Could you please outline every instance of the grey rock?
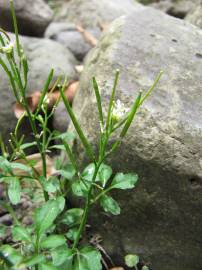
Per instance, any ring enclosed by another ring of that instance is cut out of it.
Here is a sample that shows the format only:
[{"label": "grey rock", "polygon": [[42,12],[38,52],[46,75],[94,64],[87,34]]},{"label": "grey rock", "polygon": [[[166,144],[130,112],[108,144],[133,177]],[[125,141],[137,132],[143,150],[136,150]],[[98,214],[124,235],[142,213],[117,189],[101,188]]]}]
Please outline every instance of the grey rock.
[{"label": "grey rock", "polygon": [[[74,67],[77,62],[71,52],[66,49],[66,48],[57,42],[46,39],[31,38],[25,37],[20,37],[23,46],[28,59],[29,65],[29,71],[28,94],[37,90],[41,90],[46,80],[52,67],[54,70],[54,81],[60,75],[68,75],[69,78],[76,79],[76,73]],[[0,83],[0,131],[5,140],[7,141],[9,137],[9,133],[14,129],[16,123],[16,119],[13,112],[12,106],[15,101],[7,77],[0,67],[0,74],[1,78]],[[22,131],[26,137],[29,133],[28,123],[26,121],[23,125]],[[13,38],[13,35],[10,36]]]},{"label": "grey rock", "polygon": [[52,22],[47,28],[45,32],[45,37],[48,38],[52,38],[61,32],[68,31],[75,31],[76,29],[76,27],[74,23],[60,22]]},{"label": "grey rock", "polygon": [[187,21],[195,25],[200,28],[202,28],[202,1],[201,4],[196,7],[189,13],[188,14],[185,19]]},{"label": "grey rock", "polygon": [[[77,29],[75,24],[67,24],[58,22],[55,22],[51,23],[47,30],[45,34],[45,36],[54,40],[62,44],[72,52],[76,58],[81,62],[92,47],[84,38],[81,33],[79,33]],[[101,32],[98,28],[96,29],[85,29],[90,33],[97,39],[100,37]]]},{"label": "grey rock", "polygon": [[152,3],[150,6],[161,10],[172,16],[183,19],[184,18],[185,18],[188,13],[199,4],[200,0],[179,0],[181,1],[175,0],[168,0],[166,1],[162,0],[155,3]]},{"label": "grey rock", "polygon": [[[53,17],[53,12],[48,5],[42,0],[14,0],[14,5],[18,23],[19,29],[19,33],[24,35],[33,36],[42,36],[46,28],[51,21]],[[10,10],[9,1],[0,0],[0,26],[8,31],[13,31],[12,17]]]},{"label": "grey rock", "polygon": [[55,16],[55,20],[60,21],[64,21],[72,22],[76,24],[82,24],[83,27],[88,27],[92,28],[97,27],[101,23],[108,23],[112,22],[115,18],[129,13],[133,10],[141,5],[133,0],[109,0],[111,1],[105,0],[87,0],[89,1],[83,0],[73,0],[64,2],[58,10]]},{"label": "grey rock", "polygon": [[[139,89],[148,89],[151,85],[156,74],[162,69],[164,74],[160,82],[148,100],[144,103],[121,146],[114,156],[108,159],[107,163],[112,165],[114,172],[121,171],[127,172],[134,171],[138,173],[140,179],[135,191],[113,193],[114,198],[120,202],[122,209],[121,217],[111,217],[102,212],[94,211],[91,217],[91,223],[94,231],[99,233],[103,238],[103,246],[110,254],[117,257],[118,262],[124,254],[131,253],[139,254],[141,258],[152,263],[152,269],[177,270],[200,270],[202,266],[202,259],[201,254],[202,244],[199,238],[202,233],[202,217],[201,213],[202,201],[202,146],[201,142],[202,134],[202,94],[201,90],[202,80],[201,74],[202,66],[202,32],[192,25],[151,8],[142,8],[125,17],[120,18],[114,21],[108,31],[101,39],[97,46],[88,54],[80,83],[80,88],[74,100],[73,108],[84,132],[94,147],[98,143],[99,125],[95,97],[91,82],[92,76],[96,77],[100,87],[104,110],[106,110],[113,82],[113,73],[116,68],[120,69],[120,79],[116,96],[129,107],[137,95]],[[83,167],[87,162],[85,154],[78,139],[73,147],[74,151]],[[69,130],[73,129],[71,125]]]},{"label": "grey rock", "polygon": [[[46,36],[51,34],[52,38],[65,45],[69,49],[71,50],[78,60],[82,61],[83,59],[91,48],[91,45],[88,44],[81,34],[77,32],[75,27],[75,31],[72,29],[64,30],[64,21],[65,21],[72,26],[72,23],[76,25],[81,25],[88,31],[93,34],[96,38],[100,38],[100,27],[105,26],[112,22],[116,18],[122,15],[130,13],[131,11],[142,6],[133,0],[124,0],[126,1],[118,0],[109,0],[111,1],[103,0],[100,1],[94,0],[87,1],[83,0],[73,0],[65,2],[58,6],[57,11],[55,14],[55,21],[62,22],[60,25],[53,24],[47,31]],[[57,33],[53,34],[56,30],[58,29]]]},{"label": "grey rock", "polygon": [[60,102],[57,107],[54,113],[53,118],[53,127],[54,129],[59,131],[63,133],[64,132],[66,131],[69,125],[70,121],[70,119],[67,113],[65,106],[63,102]]}]

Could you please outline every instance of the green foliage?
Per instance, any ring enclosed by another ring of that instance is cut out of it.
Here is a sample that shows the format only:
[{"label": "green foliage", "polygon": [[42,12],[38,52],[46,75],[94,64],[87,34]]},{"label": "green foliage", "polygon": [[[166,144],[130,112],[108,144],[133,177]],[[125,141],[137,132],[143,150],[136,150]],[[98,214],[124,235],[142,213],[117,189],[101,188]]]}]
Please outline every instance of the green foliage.
[{"label": "green foliage", "polygon": [[101,260],[101,255],[99,251],[90,247],[86,247],[88,246],[81,248],[76,254],[74,257],[73,264],[73,269],[76,270],[85,270],[83,269],[90,270],[100,270],[102,269]]},{"label": "green foliage", "polygon": [[100,200],[100,203],[103,208],[106,212],[109,212],[114,215],[119,215],[121,210],[120,209],[119,205],[118,204],[112,197],[107,195],[103,195]]},{"label": "green foliage", "polygon": [[42,249],[47,249],[56,248],[65,244],[66,242],[66,240],[64,236],[62,235],[52,235],[45,238],[45,239],[41,241],[40,245]]},{"label": "green foliage", "polygon": [[[102,100],[100,94],[99,87],[95,78],[93,78],[93,86],[97,102],[100,127],[100,137],[97,155],[84,133],[64,93],[67,82],[66,78],[60,89],[61,94],[52,110],[48,109],[48,91],[53,79],[54,71],[51,70],[44,85],[38,106],[34,113],[30,109],[26,97],[29,70],[27,59],[19,40],[17,24],[12,0],[10,0],[11,9],[16,37],[16,51],[7,33],[0,28],[0,64],[9,78],[16,101],[23,107],[25,112],[18,121],[9,141],[12,151],[9,153],[0,136],[0,145],[2,154],[0,158],[0,181],[6,188],[6,198],[0,201],[1,207],[8,211],[13,219],[12,234],[13,245],[1,245],[0,250],[0,268],[6,270],[22,270],[26,269],[33,270],[101,270],[102,268],[100,252],[82,240],[92,205],[99,203],[105,212],[115,215],[119,215],[121,210],[117,201],[111,197],[110,192],[116,189],[124,190],[134,188],[138,180],[137,174],[121,172],[114,174],[111,167],[105,163],[107,159],[119,146],[126,134],[141,104],[150,95],[160,78],[162,73],[158,75],[154,83],[143,97],[141,91],[129,110],[120,101],[115,102],[116,89],[119,77],[119,71],[116,72],[106,117],[103,112]],[[90,162],[81,172],[71,147],[76,135],[68,132],[62,133],[48,129],[48,123],[61,97],[74,126],[78,136],[82,143]],[[12,206],[19,204],[24,193],[39,206],[34,210],[33,223],[25,228],[21,223]],[[63,160],[57,159],[55,163],[54,174],[49,177],[47,159],[48,153],[52,153],[54,149],[65,151],[68,157],[68,163],[64,163]],[[35,140],[30,143],[24,142],[24,136],[19,136],[19,129],[25,116],[28,120]],[[28,158],[25,151],[34,146],[37,147],[42,163],[42,173],[36,170],[37,160]],[[125,259],[128,267],[135,267],[140,259],[135,255],[127,255]],[[69,204],[69,198],[82,197],[80,208],[71,208]],[[117,135],[115,142],[110,146],[109,141],[115,130]],[[0,224],[0,236],[5,234],[7,227]],[[59,77],[54,84],[51,91],[61,82]],[[38,132],[37,125],[41,126],[41,133]]]},{"label": "green foliage", "polygon": [[65,201],[63,197],[59,197],[54,200],[50,200],[45,203],[44,204],[42,207],[37,209],[35,215],[35,224],[36,232],[39,237],[49,228],[53,225],[53,223],[57,216],[61,213],[64,208]]},{"label": "green foliage", "polygon": [[64,213],[64,214],[62,218],[61,223],[65,224],[69,227],[76,226],[74,225],[79,225],[81,221],[81,219],[83,215],[83,209],[77,208],[73,208],[68,210]]},{"label": "green foliage", "polygon": [[125,262],[128,267],[136,267],[139,262],[139,257],[137,255],[129,254],[125,256]]},{"label": "green foliage", "polygon": [[[17,204],[20,202],[21,192],[21,188],[19,180],[17,177],[10,177],[9,179],[8,192],[8,196],[12,204],[16,205]],[[8,178],[7,179],[8,181]]]},{"label": "green foliage", "polygon": [[21,226],[17,225],[18,226],[14,226],[12,230],[12,234],[14,241],[20,241],[28,243],[31,243],[32,241],[31,235],[29,233],[26,228],[25,228]]},{"label": "green foliage", "polygon": [[121,189],[125,190],[126,189],[130,189],[134,188],[136,183],[137,183],[138,178],[137,174],[129,174],[117,173],[112,182],[111,187],[113,189]]}]

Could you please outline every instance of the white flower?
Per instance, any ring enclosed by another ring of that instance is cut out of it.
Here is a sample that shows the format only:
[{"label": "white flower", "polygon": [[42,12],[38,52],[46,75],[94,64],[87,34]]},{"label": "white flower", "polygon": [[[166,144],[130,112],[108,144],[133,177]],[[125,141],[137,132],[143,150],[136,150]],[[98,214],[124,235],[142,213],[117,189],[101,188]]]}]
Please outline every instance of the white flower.
[{"label": "white flower", "polygon": [[50,104],[50,99],[48,95],[46,94],[43,101],[43,104],[47,104],[46,105]]},{"label": "white flower", "polygon": [[112,111],[112,119],[116,122],[120,121],[126,114],[127,112],[128,114],[129,108],[126,108],[122,102],[118,99],[114,104]]},{"label": "white flower", "polygon": [[8,44],[2,47],[0,47],[0,53],[8,54],[12,53],[14,47],[14,43],[13,42],[9,42]]}]

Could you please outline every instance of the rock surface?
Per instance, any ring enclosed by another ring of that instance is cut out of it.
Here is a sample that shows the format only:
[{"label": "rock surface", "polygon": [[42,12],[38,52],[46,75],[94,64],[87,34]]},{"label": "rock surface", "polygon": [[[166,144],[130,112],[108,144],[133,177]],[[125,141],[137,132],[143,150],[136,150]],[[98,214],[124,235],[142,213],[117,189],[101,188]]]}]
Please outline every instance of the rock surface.
[{"label": "rock surface", "polygon": [[[29,74],[29,78],[28,91],[32,92],[36,90],[41,90],[47,78],[51,68],[54,68],[54,80],[60,75],[68,75],[70,79],[71,77],[73,80],[76,76],[74,68],[77,62],[71,52],[70,52],[63,46],[57,42],[46,39],[39,39],[35,38],[21,37],[22,44],[28,58],[30,71]],[[0,74],[1,78],[0,83],[0,130],[3,137],[8,141],[9,134],[13,129],[15,125],[16,121],[12,108],[12,105],[15,101],[10,86],[9,82],[4,72],[0,69]],[[28,133],[28,128],[25,122],[23,129],[24,134],[27,135]]]},{"label": "rock surface", "polygon": [[54,113],[53,118],[53,128],[63,133],[64,132],[66,131],[70,123],[70,118],[67,113],[64,103],[61,101],[58,105]]},{"label": "rock surface", "polygon": [[65,21],[72,22],[76,24],[82,24],[83,27],[88,27],[93,28],[98,26],[103,23],[110,23],[116,18],[129,13],[134,9],[141,5],[132,0],[109,0],[111,1],[105,0],[87,0],[89,1],[83,0],[72,0],[63,3],[58,9],[55,18],[58,21]]},{"label": "rock surface", "polygon": [[[202,201],[202,146],[201,142],[202,134],[202,96],[201,91],[202,79],[201,75],[202,65],[202,32],[197,28],[181,20],[171,17],[151,8],[142,8],[125,17],[115,20],[108,31],[101,39],[97,46],[88,54],[80,84],[80,88],[75,98],[73,108],[85,133],[94,146],[97,142],[99,126],[98,121],[96,103],[91,81],[95,75],[100,86],[104,107],[107,106],[113,82],[113,71],[118,67],[121,72],[117,95],[127,106],[131,105],[139,90],[149,88],[160,69],[164,69],[164,75],[150,98],[144,104],[129,131],[120,148],[113,157],[107,161],[115,170],[127,172],[134,171],[139,174],[140,180],[135,191],[127,192],[117,192],[113,195],[121,203],[122,213],[120,217],[110,217],[105,213],[101,214],[97,211],[92,212],[91,223],[95,231],[100,233],[104,240],[104,247],[110,253],[120,259],[124,254],[135,253],[152,263],[152,269],[177,270],[200,270],[202,266],[200,234],[202,236],[202,217],[201,213]],[[77,140],[73,148],[80,161],[84,164],[86,160],[81,146]]]},{"label": "rock surface", "polygon": [[195,25],[200,28],[202,28],[202,3],[195,8],[189,13],[188,14],[185,19],[187,21]]},{"label": "rock surface", "polygon": [[200,3],[200,0],[179,0],[181,1],[175,0],[159,0],[161,1],[156,1],[156,2],[151,4],[152,7],[159,9],[172,16],[183,19],[192,9]]},{"label": "rock surface", "polygon": [[[56,22],[52,22],[49,26],[46,31],[45,36],[56,41],[60,43],[70,50],[79,61],[82,61],[86,55],[92,47],[84,38],[81,33],[79,33],[77,29],[75,24],[71,24]],[[94,29],[84,29],[86,30],[96,38],[99,38],[101,31],[98,29],[92,30]]]},{"label": "rock surface", "polygon": [[[46,28],[51,21],[53,17],[53,12],[48,5],[42,0],[15,0],[14,3],[15,10],[19,28],[19,33],[24,35],[33,36],[42,36]],[[9,31],[13,31],[13,27],[11,14],[10,9],[9,2],[10,1],[0,0],[0,26],[6,30]]]}]

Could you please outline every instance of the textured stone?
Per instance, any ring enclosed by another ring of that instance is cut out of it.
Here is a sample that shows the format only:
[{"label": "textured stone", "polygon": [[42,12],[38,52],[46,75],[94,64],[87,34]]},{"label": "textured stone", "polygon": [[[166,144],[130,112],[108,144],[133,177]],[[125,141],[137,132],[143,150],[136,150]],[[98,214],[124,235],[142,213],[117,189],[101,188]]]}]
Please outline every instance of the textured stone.
[{"label": "textured stone", "polygon": [[[60,75],[66,74],[70,78],[74,79],[76,76],[74,68],[77,62],[72,54],[63,46],[57,42],[46,39],[41,39],[24,37],[20,37],[23,46],[26,54],[28,58],[30,73],[29,71],[28,93],[32,92],[36,90],[41,90],[47,78],[51,68],[54,68],[54,81]],[[13,112],[12,105],[15,101],[7,77],[0,67],[0,74],[1,78],[0,83],[0,131],[4,138],[8,141],[9,134],[14,128],[16,123],[16,119]],[[29,131],[27,126],[27,122],[25,122],[23,127],[23,131],[26,136]],[[12,39],[14,37],[11,35]]]},{"label": "textured stone", "polygon": [[169,0],[165,1],[163,0],[159,0],[161,1],[156,1],[156,3],[152,3],[151,6],[153,7],[161,10],[172,16],[183,19],[188,13],[200,3],[200,0]]},{"label": "textured stone", "polygon": [[[201,143],[202,133],[202,93],[201,89],[202,81],[201,73],[202,67],[202,32],[190,24],[150,8],[142,8],[125,17],[115,20],[108,31],[101,39],[97,46],[88,54],[80,84],[80,88],[75,98],[73,107],[84,132],[94,146],[98,141],[99,126],[95,95],[94,97],[91,80],[95,75],[100,86],[104,109],[106,108],[113,83],[113,74],[115,69],[119,67],[121,75],[116,97],[122,100],[129,107],[137,95],[139,89],[149,89],[159,69],[164,69],[164,75],[152,95],[143,105],[120,148],[108,161],[115,171],[122,171],[127,172],[134,171],[139,174],[140,180],[135,191],[114,193],[114,197],[121,203],[122,213],[120,217],[110,217],[104,213],[95,210],[91,219],[92,227],[102,235],[105,249],[120,260],[123,255],[129,253],[139,254],[141,258],[152,263],[152,269],[177,270],[200,270],[202,266],[202,259],[201,254],[202,244],[200,240],[202,218],[201,212],[202,202],[202,147]],[[79,141],[75,141],[74,150],[82,164],[86,163],[85,155]]]},{"label": "textured stone", "polygon": [[70,118],[67,113],[64,103],[61,101],[58,105],[54,113],[53,120],[53,128],[61,132],[65,132],[67,129],[70,123]]},{"label": "textured stone", "polygon": [[[71,24],[56,22],[52,22],[49,26],[45,34],[45,36],[54,40],[60,43],[70,50],[79,61],[82,61],[86,55],[92,47],[84,38],[82,34],[78,32],[78,31],[75,24]],[[101,32],[100,30],[96,28],[97,29],[86,29],[88,32],[92,34],[95,38],[99,38]]]},{"label": "textured stone", "polygon": [[202,28],[202,3],[196,7],[189,13],[188,14],[185,19],[187,21],[197,26],[197,27]]},{"label": "textured stone", "polygon": [[[33,36],[42,36],[46,28],[51,21],[53,16],[53,12],[48,5],[42,0],[15,0],[14,3],[15,10],[19,28],[19,33],[24,35]],[[10,10],[9,1],[0,0],[0,26],[8,31],[13,31],[13,27],[12,18]]]},{"label": "textured stone", "polygon": [[55,20],[72,22],[76,24],[82,24],[83,27],[88,27],[92,28],[96,27],[101,23],[109,23],[113,21],[117,17],[130,13],[134,9],[141,5],[132,0],[109,0],[111,1],[105,0],[87,0],[89,1],[83,0],[70,0],[72,1],[64,2],[58,9],[55,18]]}]

